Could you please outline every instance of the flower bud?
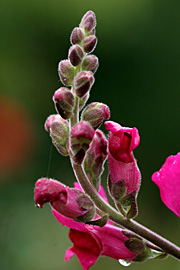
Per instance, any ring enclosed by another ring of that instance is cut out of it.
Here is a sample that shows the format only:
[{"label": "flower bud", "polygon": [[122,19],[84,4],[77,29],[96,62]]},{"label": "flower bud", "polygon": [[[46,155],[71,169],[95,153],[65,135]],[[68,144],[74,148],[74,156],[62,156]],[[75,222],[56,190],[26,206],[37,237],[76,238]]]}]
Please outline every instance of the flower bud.
[{"label": "flower bud", "polygon": [[53,144],[54,144],[57,149],[62,155],[67,156],[69,153],[67,147],[67,142],[69,135],[69,126],[68,121],[64,120],[60,115],[50,115],[47,119],[45,123],[45,127],[46,131],[50,132],[50,136],[52,139]]},{"label": "flower bud", "polygon": [[85,157],[84,164],[84,168],[89,180],[95,187],[98,191],[100,184],[101,176],[104,170],[104,163],[106,159],[107,155],[107,142],[106,138],[104,134],[101,130],[96,130],[93,139],[87,152]]},{"label": "flower bud", "polygon": [[82,28],[76,27],[75,27],[72,32],[71,35],[70,40],[72,44],[77,44],[82,43],[80,42],[84,39],[84,35],[82,30],[80,29]]},{"label": "flower bud", "polygon": [[60,61],[60,62],[58,66],[58,70],[59,76],[61,80],[61,81],[64,85],[69,86],[73,84],[74,74],[75,69],[72,64],[71,64],[69,60],[64,60]]},{"label": "flower bud", "polygon": [[76,221],[83,222],[88,222],[94,217],[95,213],[95,208],[94,204],[87,194],[85,194],[81,191],[74,188],[70,188],[66,186],[58,181],[52,179],[42,178],[36,182],[35,191],[35,202],[38,207],[42,208],[45,203],[48,202],[51,204],[52,208],[61,214]]},{"label": "flower bud", "polygon": [[62,118],[67,119],[71,118],[73,109],[74,109],[74,96],[70,90],[64,87],[62,87],[54,92],[53,100],[55,104],[57,112],[61,115]]},{"label": "flower bud", "polygon": [[131,218],[137,216],[137,207],[136,200],[138,192],[140,187],[141,179],[141,175],[132,151],[138,146],[140,140],[137,128],[129,128],[123,127],[119,124],[112,121],[106,121],[105,124],[106,129],[110,131],[109,135],[108,152],[109,176],[108,184],[110,193],[119,209],[127,218]]},{"label": "flower bud", "polygon": [[88,11],[83,17],[81,21],[79,26],[85,30],[86,32],[90,32],[95,28],[96,24],[96,19],[95,15],[93,11]]},{"label": "flower bud", "polygon": [[68,57],[70,61],[73,66],[77,66],[81,63],[84,56],[84,53],[82,49],[79,45],[74,45],[70,47]]},{"label": "flower bud", "polygon": [[77,96],[81,98],[85,95],[87,94],[87,93],[91,88],[94,82],[94,78],[92,72],[86,71],[82,71],[76,76],[74,84],[75,86],[75,92]]},{"label": "flower bud", "polygon": [[131,252],[136,253],[142,253],[140,252],[144,251],[145,247],[145,245],[142,239],[140,239],[135,237],[133,238],[134,237],[130,238],[124,242],[125,245]]},{"label": "flower bud", "polygon": [[70,135],[70,147],[72,152],[72,156],[75,163],[80,164],[82,163],[86,152],[89,147],[89,145],[91,142],[95,133],[94,130],[88,122],[84,121],[81,121],[75,125],[71,130]]},{"label": "flower bud", "polygon": [[88,53],[92,52],[95,48],[97,43],[97,37],[93,35],[89,36],[83,40],[82,45],[83,48],[86,53]]},{"label": "flower bud", "polygon": [[82,63],[82,69],[85,70],[90,71],[94,74],[98,68],[99,64],[98,57],[97,57],[94,55],[87,55],[84,59]]},{"label": "flower bud", "polygon": [[106,105],[102,103],[96,102],[94,102],[90,104],[83,110],[81,117],[81,120],[88,121],[94,129],[97,129],[102,124],[103,120],[108,119],[109,119],[110,115],[109,107]]}]

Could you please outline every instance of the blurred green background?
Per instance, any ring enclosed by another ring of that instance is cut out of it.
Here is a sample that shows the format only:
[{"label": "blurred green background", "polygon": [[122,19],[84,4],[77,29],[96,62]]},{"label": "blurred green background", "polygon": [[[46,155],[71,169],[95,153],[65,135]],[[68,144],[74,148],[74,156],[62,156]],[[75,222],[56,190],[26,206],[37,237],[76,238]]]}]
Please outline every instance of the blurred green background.
[{"label": "blurred green background", "polygon": [[[67,263],[63,262],[65,251],[71,244],[68,238],[68,229],[58,224],[52,215],[48,204],[41,210],[34,207],[33,192],[35,181],[42,176],[46,176],[57,179],[72,186],[74,178],[68,159],[60,156],[54,147],[51,150],[51,141],[43,126],[47,116],[55,112],[52,100],[52,96],[55,90],[61,86],[57,72],[57,66],[59,61],[66,58],[70,44],[69,39],[72,29],[79,24],[81,18],[85,12],[91,9],[96,13],[98,45],[94,53],[99,57],[100,67],[95,75],[96,81],[91,91],[91,96],[89,102],[100,101],[109,105],[111,110],[111,119],[120,123],[125,126],[138,127],[142,141],[135,152],[142,174],[142,184],[139,196],[139,215],[137,220],[174,242],[180,245],[180,221],[172,212],[165,207],[161,201],[158,189],[151,180],[151,176],[154,171],[159,170],[168,155],[175,154],[180,150],[180,125],[179,121],[180,109],[179,103],[180,97],[180,15],[180,2],[176,0],[167,1],[157,0],[93,0],[89,1],[75,0],[31,0],[27,1],[17,0],[1,0],[0,9],[0,57],[1,61],[0,84],[0,212],[0,270],[36,270],[81,269],[80,264],[75,256]],[[180,262],[170,257],[164,261],[156,260],[141,264],[133,264],[128,268],[132,270],[160,270],[175,270],[180,268]],[[102,258],[90,269],[124,269],[119,263],[109,258]],[[106,186],[107,168],[103,178],[103,185]]]}]

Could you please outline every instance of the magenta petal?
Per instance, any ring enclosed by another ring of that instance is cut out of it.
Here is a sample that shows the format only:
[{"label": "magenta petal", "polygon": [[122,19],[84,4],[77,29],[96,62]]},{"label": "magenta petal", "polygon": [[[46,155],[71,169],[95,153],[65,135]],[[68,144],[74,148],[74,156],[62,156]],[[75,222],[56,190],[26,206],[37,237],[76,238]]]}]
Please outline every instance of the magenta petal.
[{"label": "magenta petal", "polygon": [[169,156],[162,167],[159,171],[160,172],[155,172],[152,176],[152,181],[154,181],[157,185],[159,187],[160,191],[161,198],[165,205],[179,217],[180,217],[180,153],[179,153],[175,156]]},{"label": "magenta petal", "polygon": [[65,258],[64,258],[66,262],[70,260],[73,255],[75,254],[73,250],[73,247],[72,247],[68,249],[67,250],[65,256]]},{"label": "magenta petal", "polygon": [[107,225],[101,228],[97,228],[98,232],[98,235],[101,240],[103,247],[103,251],[102,255],[104,255],[110,257],[111,257],[117,260],[122,259],[126,259],[130,260],[136,256],[137,254],[130,251],[125,247],[124,242],[128,239],[123,233],[121,229],[112,225]]},{"label": "magenta petal", "polygon": [[108,130],[114,133],[121,129],[123,127],[121,125],[113,121],[107,121],[104,123],[106,130]]},{"label": "magenta petal", "polygon": [[[70,238],[74,245],[71,249],[77,256],[82,266],[83,270],[88,270],[90,266],[92,266],[96,261],[99,257],[101,255],[102,247],[98,239],[93,233],[87,232],[81,232],[76,230],[72,230],[72,228],[69,233],[69,238]],[[70,254],[69,254],[70,256],[72,255]]]},{"label": "magenta petal", "polygon": [[59,223],[60,222],[63,226],[66,226],[75,230],[78,230],[84,232],[88,231],[88,230],[85,225],[84,223],[77,222],[70,218],[66,217],[62,215],[58,212],[56,210],[52,209],[52,212],[55,217]]}]

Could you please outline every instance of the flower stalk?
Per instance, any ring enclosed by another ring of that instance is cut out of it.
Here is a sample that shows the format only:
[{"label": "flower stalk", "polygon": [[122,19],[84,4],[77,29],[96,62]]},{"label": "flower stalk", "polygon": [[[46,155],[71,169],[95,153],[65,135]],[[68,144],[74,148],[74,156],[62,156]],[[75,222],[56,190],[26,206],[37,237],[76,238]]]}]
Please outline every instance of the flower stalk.
[{"label": "flower stalk", "polygon": [[[84,270],[88,270],[102,254],[118,260],[126,260],[131,263],[143,261],[154,258],[164,258],[168,254],[180,260],[180,248],[174,244],[132,219],[138,215],[137,198],[141,182],[141,175],[133,151],[140,144],[140,137],[137,129],[124,127],[112,121],[106,121],[105,126],[109,133],[108,141],[103,132],[99,128],[104,120],[110,119],[110,111],[108,105],[98,102],[94,102],[85,107],[80,116],[80,112],[89,98],[91,88],[94,82],[94,75],[99,65],[98,57],[89,54],[95,49],[97,42],[95,34],[96,19],[94,12],[88,11],[83,17],[78,27],[74,28],[70,38],[72,45],[69,51],[67,60],[60,61],[58,71],[61,81],[66,87],[62,87],[55,91],[53,99],[58,114],[49,116],[45,124],[45,128],[49,133],[53,143],[61,155],[70,157],[71,165],[78,183],[74,183],[73,189],[53,179],[42,178],[37,181],[35,189],[35,200],[38,207],[42,207],[44,203],[49,202],[52,208],[52,212],[57,220],[62,224],[70,228],[69,236],[73,246],[67,250],[65,260],[67,261],[76,254]],[[177,196],[174,196],[174,190],[179,184],[179,178],[180,153],[174,157],[169,157],[162,169],[153,175],[152,180],[159,186],[163,202],[176,214],[180,217],[180,208],[177,202],[180,193],[177,188]],[[106,194],[101,185],[101,176],[104,170],[104,163],[108,157],[109,168],[108,187],[109,194],[115,202],[116,208],[112,207],[108,202]]]}]

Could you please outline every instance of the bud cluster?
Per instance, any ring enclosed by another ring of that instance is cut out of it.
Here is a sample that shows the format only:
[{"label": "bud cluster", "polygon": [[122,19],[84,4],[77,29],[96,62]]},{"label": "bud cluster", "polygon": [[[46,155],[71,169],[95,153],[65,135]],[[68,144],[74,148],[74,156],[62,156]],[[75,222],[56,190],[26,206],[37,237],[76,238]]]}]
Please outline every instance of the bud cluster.
[{"label": "bud cluster", "polygon": [[[70,40],[72,45],[69,50],[68,55],[68,59],[60,61],[58,67],[58,71],[61,82],[66,86],[70,86],[72,90],[68,90],[73,94],[68,96],[68,105],[66,100],[67,96],[67,93],[65,98],[61,94],[60,101],[55,91],[54,101],[56,108],[59,114],[65,119],[71,119],[73,116],[74,102],[74,98],[79,97],[79,108],[82,109],[86,102],[89,96],[89,92],[94,82],[94,74],[97,69],[99,64],[98,59],[95,55],[89,55],[95,49],[97,42],[97,37],[95,36],[95,32],[96,20],[94,12],[88,11],[84,16],[81,21],[79,27],[75,27],[71,34]],[[71,110],[69,107],[69,101],[71,104]]]}]

